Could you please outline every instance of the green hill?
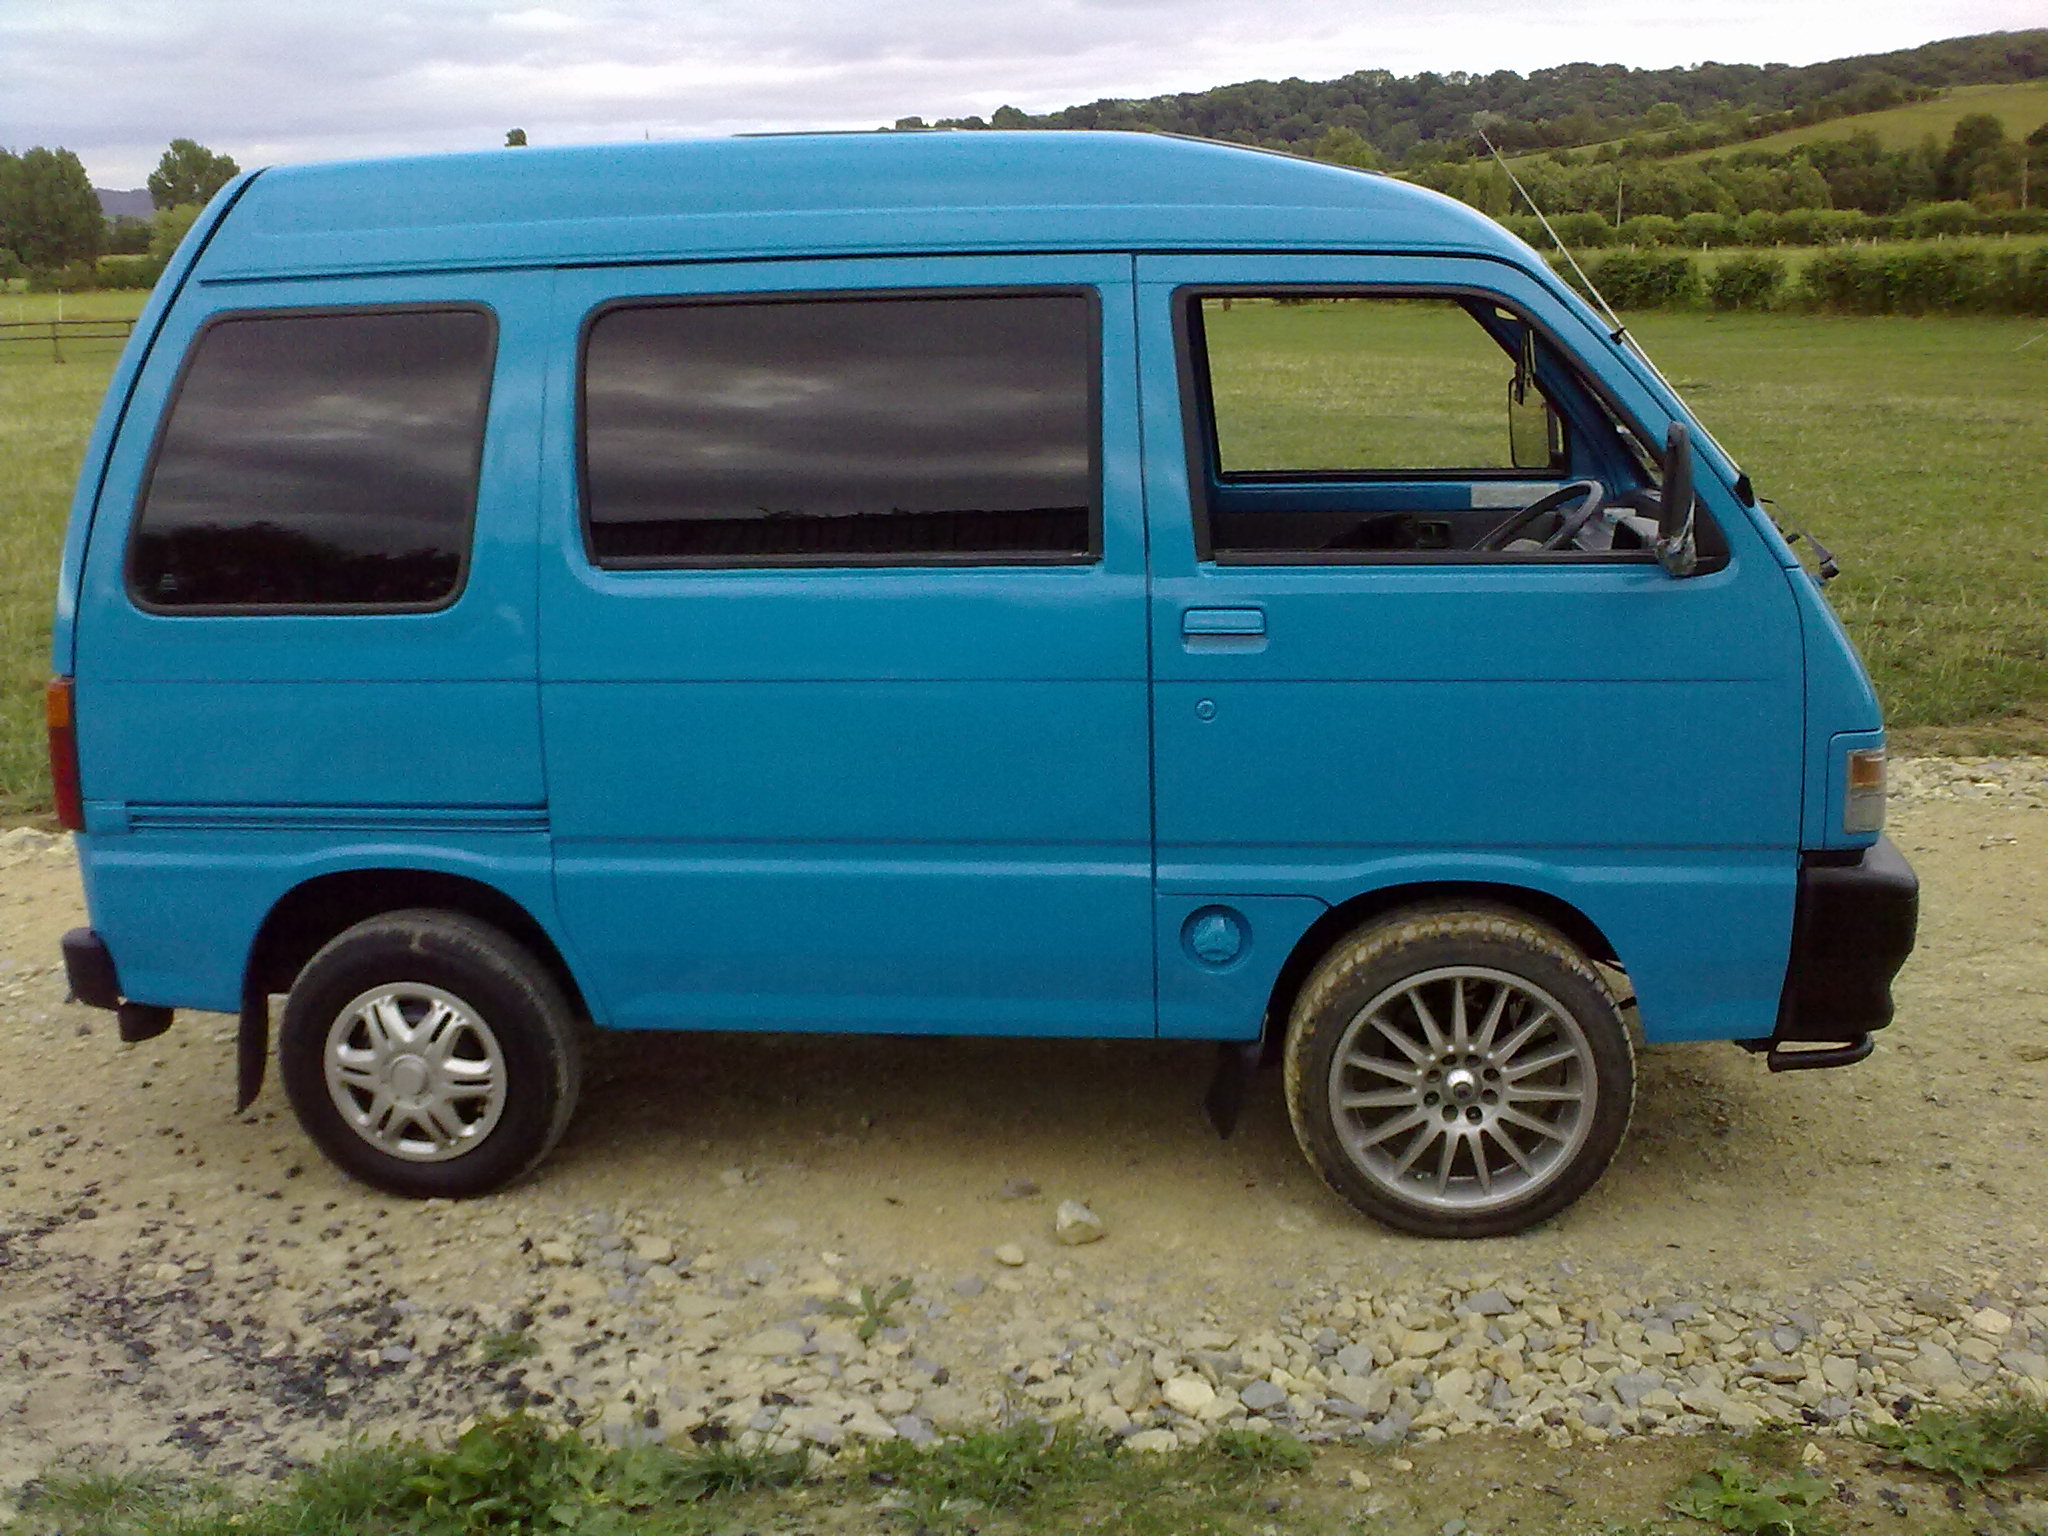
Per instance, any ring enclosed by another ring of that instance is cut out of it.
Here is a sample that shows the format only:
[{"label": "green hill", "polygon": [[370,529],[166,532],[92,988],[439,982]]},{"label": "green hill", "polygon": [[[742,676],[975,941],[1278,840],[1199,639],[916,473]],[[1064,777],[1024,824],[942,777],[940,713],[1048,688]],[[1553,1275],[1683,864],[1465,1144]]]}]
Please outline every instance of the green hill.
[{"label": "green hill", "polygon": [[[2008,136],[2019,140],[2048,122],[2048,78],[2028,82],[1956,86],[1931,99],[1878,111],[1853,115],[1765,136],[1730,148],[1780,154],[1816,141],[1842,139],[1863,130],[1874,134],[1883,148],[1898,149],[1914,146],[1929,135],[1944,143],[1962,117],[1980,112],[2000,118]],[[1724,149],[1690,151],[1671,158],[1683,162],[1729,151]]]},{"label": "green hill", "polygon": [[[1659,71],[1581,62],[1520,73],[1425,72],[1408,77],[1368,68],[1331,80],[1260,80],[1146,99],[1107,99],[1035,115],[1004,105],[991,115],[938,120],[930,126],[948,128],[1120,129],[1182,133],[1285,150],[1367,167],[1411,169],[1471,156],[1478,125],[1508,154],[1608,144],[1617,152],[1643,153],[1660,144],[1673,154],[1761,142],[1760,135],[1829,129],[1857,115],[1925,109],[1936,115],[1906,130],[1914,139],[1976,108],[1949,106],[1958,89],[2048,88],[2048,28],[1944,39],[1914,48],[1805,65],[1708,63]],[[899,128],[924,128],[922,118],[900,118]]]}]

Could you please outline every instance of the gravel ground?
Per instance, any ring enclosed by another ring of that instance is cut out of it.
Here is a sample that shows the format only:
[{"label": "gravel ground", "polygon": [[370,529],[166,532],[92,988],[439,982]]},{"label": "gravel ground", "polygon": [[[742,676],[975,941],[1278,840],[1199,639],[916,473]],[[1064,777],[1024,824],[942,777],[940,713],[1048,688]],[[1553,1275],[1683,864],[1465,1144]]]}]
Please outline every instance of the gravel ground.
[{"label": "gravel ground", "polygon": [[[106,1015],[65,1003],[56,935],[83,918],[68,845],[25,830],[0,839],[0,1494],[56,1463],[161,1464],[264,1476],[354,1435],[443,1431],[475,1413],[525,1404],[598,1427],[611,1438],[763,1434],[828,1447],[897,1434],[920,1439],[1011,1414],[1075,1417],[1156,1448],[1235,1423],[1383,1443],[1517,1425],[1559,1445],[1788,1419],[1816,1429],[2048,1379],[2048,900],[2048,759],[1906,761],[1895,765],[1894,833],[1923,876],[1922,947],[1901,979],[1899,1021],[1858,1069],[1775,1076],[1727,1045],[1658,1048],[1645,1056],[1634,1132],[1601,1186],[1556,1222],[1513,1239],[1443,1245],[1383,1232],[1328,1195],[1294,1150],[1275,1082],[1262,1082],[1235,1139],[1216,1142],[1197,1107],[1211,1057],[1189,1046],[733,1038],[606,1039],[571,1136],[541,1174],[513,1192],[463,1205],[395,1202],[345,1182],[301,1139],[276,1087],[234,1116],[231,1019],[187,1014],[160,1040],[123,1048]],[[1056,1236],[1065,1202],[1067,1225],[1105,1234],[1072,1246]]]}]

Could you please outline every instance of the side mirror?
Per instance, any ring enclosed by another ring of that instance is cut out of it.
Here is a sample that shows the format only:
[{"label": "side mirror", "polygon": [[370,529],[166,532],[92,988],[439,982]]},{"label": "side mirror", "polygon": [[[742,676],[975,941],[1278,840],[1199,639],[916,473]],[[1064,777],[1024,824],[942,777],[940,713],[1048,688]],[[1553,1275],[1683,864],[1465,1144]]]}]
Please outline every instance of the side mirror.
[{"label": "side mirror", "polygon": [[1533,334],[1525,328],[1508,388],[1508,419],[1511,463],[1515,468],[1548,472],[1556,467],[1563,451],[1562,424],[1556,412],[1535,382],[1536,359]]},{"label": "side mirror", "polygon": [[1673,577],[1687,577],[1697,570],[1698,558],[1694,532],[1695,497],[1693,487],[1693,462],[1688,427],[1675,421],[1669,427],[1662,462],[1662,494],[1655,554],[1662,568]]},{"label": "side mirror", "polygon": [[1540,392],[1532,386],[1523,392],[1511,385],[1508,411],[1511,461],[1516,469],[1550,472],[1556,465],[1562,450],[1561,424],[1554,410]]}]

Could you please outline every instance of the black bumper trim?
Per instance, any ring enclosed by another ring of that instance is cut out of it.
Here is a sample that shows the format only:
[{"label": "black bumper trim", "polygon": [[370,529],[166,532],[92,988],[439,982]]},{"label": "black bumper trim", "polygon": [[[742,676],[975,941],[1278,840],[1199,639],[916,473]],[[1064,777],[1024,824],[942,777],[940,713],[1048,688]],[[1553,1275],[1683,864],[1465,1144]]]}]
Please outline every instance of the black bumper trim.
[{"label": "black bumper trim", "polygon": [[[1839,850],[1802,855],[1791,947],[1772,1046],[1787,1042],[1825,1042],[1840,1049],[1816,1053],[1812,1066],[1849,1064],[1867,1054],[1865,1036],[1889,1023],[1894,1012],[1889,984],[1913,948],[1917,928],[1918,882],[1909,864],[1889,839],[1883,839],[1846,861]],[[1789,1063],[1781,1067],[1774,1058],[1774,1070],[1798,1069]]]},{"label": "black bumper trim", "polygon": [[76,927],[64,934],[59,942],[71,994],[78,1002],[115,1012],[121,1040],[133,1044],[160,1036],[174,1020],[172,1008],[128,1001],[123,998],[111,953],[95,930]]},{"label": "black bumper trim", "polygon": [[121,995],[112,957],[103,940],[91,928],[74,928],[62,935],[60,945],[70,990],[76,1001],[101,1009],[114,1010],[120,1005]]},{"label": "black bumper trim", "polygon": [[1864,1060],[1874,1051],[1874,1039],[1867,1033],[1852,1041],[1838,1046],[1824,1045],[1791,1050],[1774,1045],[1766,1059],[1767,1066],[1773,1073],[1851,1066]]}]

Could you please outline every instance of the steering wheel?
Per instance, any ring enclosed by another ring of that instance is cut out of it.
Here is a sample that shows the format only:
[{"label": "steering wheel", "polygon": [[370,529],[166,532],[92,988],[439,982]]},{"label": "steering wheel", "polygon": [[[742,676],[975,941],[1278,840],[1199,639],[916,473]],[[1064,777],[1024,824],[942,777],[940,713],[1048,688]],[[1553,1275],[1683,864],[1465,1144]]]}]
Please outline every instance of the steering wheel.
[{"label": "steering wheel", "polygon": [[1606,488],[1596,479],[1587,478],[1566,482],[1515,512],[1485,535],[1474,547],[1477,552],[1499,552],[1523,530],[1544,515],[1583,498],[1583,505],[1566,517],[1555,532],[1541,544],[1545,552],[1565,546],[1606,503]]}]

